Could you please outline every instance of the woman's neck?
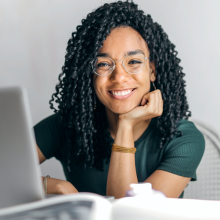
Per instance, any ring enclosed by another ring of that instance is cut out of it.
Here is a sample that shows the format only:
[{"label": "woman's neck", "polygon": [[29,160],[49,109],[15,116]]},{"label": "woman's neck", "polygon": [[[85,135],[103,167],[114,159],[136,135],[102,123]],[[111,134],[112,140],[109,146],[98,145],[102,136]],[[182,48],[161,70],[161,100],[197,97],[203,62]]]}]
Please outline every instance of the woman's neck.
[{"label": "woman's neck", "polygon": [[[115,138],[118,127],[118,122],[119,114],[114,113],[110,111],[110,110],[106,108],[106,112],[108,123],[108,129],[111,134],[111,136],[114,140]],[[148,127],[151,121],[151,119],[145,121],[143,121],[136,124],[133,128],[133,135],[134,141],[137,141]]]}]

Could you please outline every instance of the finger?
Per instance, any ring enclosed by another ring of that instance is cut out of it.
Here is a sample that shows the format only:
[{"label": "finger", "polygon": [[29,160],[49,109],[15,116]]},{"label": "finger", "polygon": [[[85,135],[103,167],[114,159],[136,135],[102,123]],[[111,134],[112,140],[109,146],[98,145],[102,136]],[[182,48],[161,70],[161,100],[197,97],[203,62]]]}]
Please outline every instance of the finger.
[{"label": "finger", "polygon": [[144,106],[146,104],[147,100],[145,97],[143,97],[141,102],[141,106]]},{"label": "finger", "polygon": [[147,99],[147,103],[143,106],[146,107],[148,110],[150,114],[150,112],[152,113],[154,112],[156,105],[155,107],[156,103],[156,99],[155,95],[157,95],[153,92],[150,93],[146,95],[145,94],[145,99]]},{"label": "finger", "polygon": [[147,102],[148,100],[149,102],[148,98],[149,100],[150,93],[149,93],[145,95],[144,95],[141,102],[141,106],[144,106]]},{"label": "finger", "polygon": [[155,118],[157,115],[158,117],[161,111],[161,107],[160,102],[161,101],[160,92],[159,90],[154,90],[156,91],[151,92],[151,95],[149,92],[150,96],[148,98],[148,102],[145,106],[148,108],[148,112],[153,115],[155,115]]}]

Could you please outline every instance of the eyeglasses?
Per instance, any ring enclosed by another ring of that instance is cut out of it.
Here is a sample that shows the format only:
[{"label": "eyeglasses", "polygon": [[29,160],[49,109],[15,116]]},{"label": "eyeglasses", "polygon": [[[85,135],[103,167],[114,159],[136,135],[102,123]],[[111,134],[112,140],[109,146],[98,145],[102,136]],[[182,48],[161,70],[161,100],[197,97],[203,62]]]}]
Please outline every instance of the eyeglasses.
[{"label": "eyeglasses", "polygon": [[119,60],[113,61],[111,58],[107,57],[97,57],[93,71],[98,75],[101,76],[107,76],[111,74],[115,68],[116,62],[122,62],[122,65],[125,71],[131,74],[137,74],[141,72],[144,68],[146,63],[146,59],[150,58],[148,57],[143,57],[145,56],[141,54],[138,54],[134,55],[130,55],[126,56],[123,60]]}]

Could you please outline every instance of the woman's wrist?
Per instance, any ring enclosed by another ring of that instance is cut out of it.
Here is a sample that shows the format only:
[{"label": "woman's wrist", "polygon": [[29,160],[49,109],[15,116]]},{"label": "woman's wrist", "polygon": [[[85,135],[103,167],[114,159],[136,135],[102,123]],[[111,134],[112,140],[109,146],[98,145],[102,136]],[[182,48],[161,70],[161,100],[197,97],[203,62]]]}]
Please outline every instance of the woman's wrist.
[{"label": "woman's wrist", "polygon": [[118,126],[114,143],[117,145],[128,148],[130,148],[134,146],[133,135],[133,127],[129,122],[121,120],[119,120],[118,125]]},{"label": "woman's wrist", "polygon": [[133,126],[134,126],[132,122],[124,119],[120,119],[119,117],[118,124],[118,129],[117,130],[121,129],[125,130],[123,129],[129,130],[133,130]]}]

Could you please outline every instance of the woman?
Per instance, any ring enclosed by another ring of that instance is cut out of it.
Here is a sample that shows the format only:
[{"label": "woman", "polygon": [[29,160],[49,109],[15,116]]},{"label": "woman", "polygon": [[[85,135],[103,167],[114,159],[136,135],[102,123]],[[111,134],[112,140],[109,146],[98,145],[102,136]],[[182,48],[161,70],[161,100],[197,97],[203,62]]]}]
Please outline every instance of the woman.
[{"label": "woman", "polygon": [[[93,192],[103,195],[115,196],[117,198],[123,197],[129,188],[130,183],[147,182],[151,183],[153,188],[161,191],[168,197],[183,197],[183,192],[190,180],[196,180],[196,171],[204,151],[204,138],[191,121],[187,121],[190,114],[186,97],[184,75],[174,46],[170,41],[160,25],[152,21],[151,16],[138,9],[136,4],[127,1],[105,4],[87,16],[68,42],[65,63],[59,76],[59,82],[50,102],[51,107],[55,114],[43,120],[34,127],[40,163],[52,157],[56,157],[62,164],[67,181],[50,178],[47,179],[47,193],[57,193],[66,194],[81,191]],[[54,102],[58,103],[58,110],[54,106]]]}]

